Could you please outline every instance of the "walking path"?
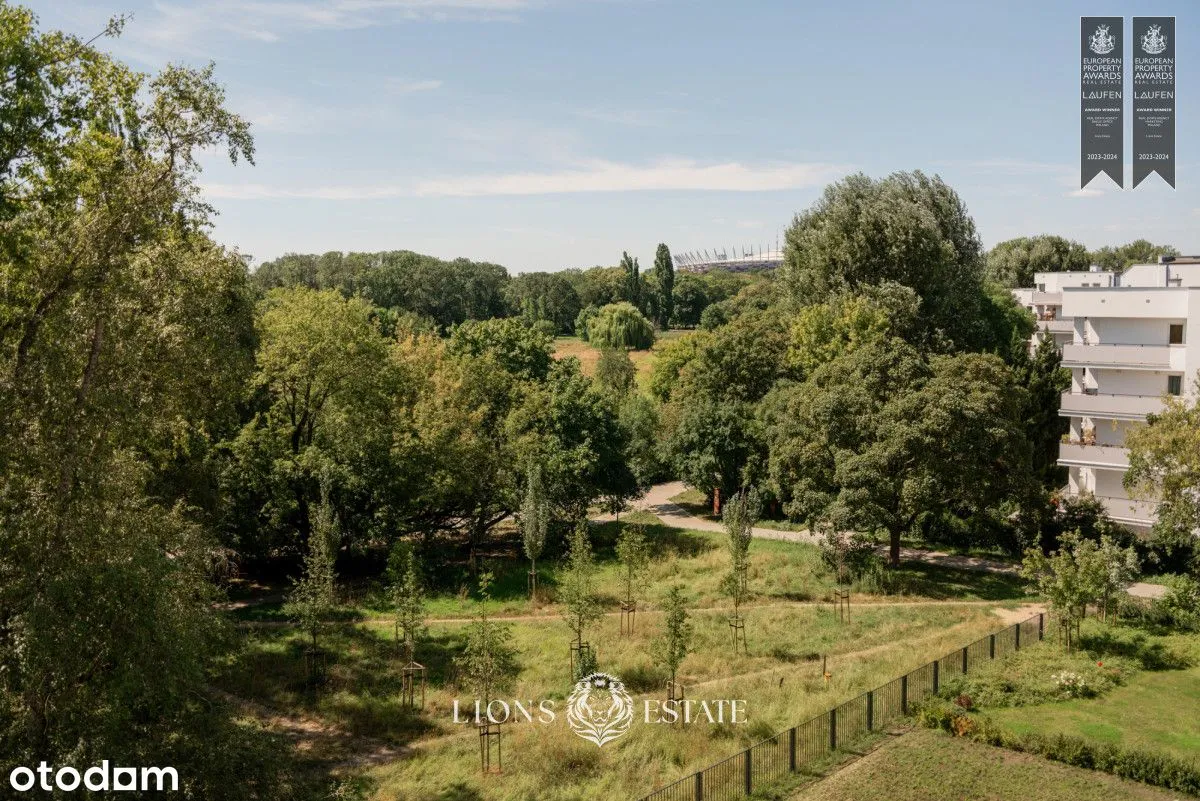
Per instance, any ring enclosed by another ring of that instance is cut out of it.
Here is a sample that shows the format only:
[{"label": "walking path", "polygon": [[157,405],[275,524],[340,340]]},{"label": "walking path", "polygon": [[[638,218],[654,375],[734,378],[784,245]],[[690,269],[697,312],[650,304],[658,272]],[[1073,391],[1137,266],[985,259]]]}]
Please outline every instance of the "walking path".
[{"label": "walking path", "polygon": [[[724,532],[722,523],[695,515],[670,499],[687,490],[682,482],[676,481],[653,486],[642,498],[631,502],[630,507],[635,510],[649,512],[657,517],[667,527],[715,532]],[[975,557],[921,549],[901,548],[901,559],[954,568],[994,573],[1017,574],[1020,570],[1019,565]],[[807,531],[788,531],[754,526],[752,535],[758,538],[818,544],[820,538]],[[1160,585],[1137,582],[1128,589],[1130,595],[1141,598],[1158,598],[1165,594],[1166,588]],[[614,520],[614,515],[603,515],[595,520]]]}]

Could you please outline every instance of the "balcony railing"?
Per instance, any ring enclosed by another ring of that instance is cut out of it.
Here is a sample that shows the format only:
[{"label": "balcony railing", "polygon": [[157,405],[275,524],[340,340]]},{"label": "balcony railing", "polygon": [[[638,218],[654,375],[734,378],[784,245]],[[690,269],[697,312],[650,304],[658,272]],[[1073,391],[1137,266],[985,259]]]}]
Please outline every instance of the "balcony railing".
[{"label": "balcony railing", "polygon": [[1062,394],[1060,401],[1060,415],[1070,417],[1096,417],[1104,419],[1127,420],[1142,420],[1148,414],[1161,412],[1164,404],[1160,396],[1108,394],[1089,392],[1081,394],[1067,392]]},{"label": "balcony railing", "polygon": [[1069,367],[1089,367],[1093,366],[1136,367],[1150,369],[1158,368],[1167,369],[1171,367],[1171,347],[1167,345],[1089,344],[1072,344],[1063,345],[1062,356],[1063,365]]},{"label": "balcony railing", "polygon": [[1048,320],[1039,321],[1038,325],[1041,330],[1056,334],[1074,334],[1074,324],[1072,320],[1056,320],[1052,319]]},{"label": "balcony railing", "polygon": [[1065,466],[1081,466],[1096,467],[1106,469],[1127,469],[1129,465],[1128,450],[1121,446],[1082,444],[1082,442],[1069,442],[1060,444],[1058,463]]},{"label": "balcony railing", "polygon": [[1097,496],[1104,505],[1109,515],[1114,521],[1135,523],[1149,525],[1155,521],[1156,517],[1157,503],[1154,502],[1103,496]]}]

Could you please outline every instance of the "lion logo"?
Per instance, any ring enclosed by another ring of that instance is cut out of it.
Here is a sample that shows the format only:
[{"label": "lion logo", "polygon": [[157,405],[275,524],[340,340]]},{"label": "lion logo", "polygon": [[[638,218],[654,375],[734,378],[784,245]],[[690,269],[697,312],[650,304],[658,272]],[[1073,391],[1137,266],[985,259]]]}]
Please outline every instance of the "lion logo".
[{"label": "lion logo", "polygon": [[633,700],[620,680],[606,673],[594,672],[578,681],[567,701],[567,718],[569,726],[575,734],[600,746],[621,736],[629,730],[633,717]]},{"label": "lion logo", "polygon": [[1162,32],[1161,26],[1157,25],[1151,25],[1141,39],[1141,48],[1148,54],[1153,55],[1157,55],[1163,52],[1167,47],[1167,38]]}]

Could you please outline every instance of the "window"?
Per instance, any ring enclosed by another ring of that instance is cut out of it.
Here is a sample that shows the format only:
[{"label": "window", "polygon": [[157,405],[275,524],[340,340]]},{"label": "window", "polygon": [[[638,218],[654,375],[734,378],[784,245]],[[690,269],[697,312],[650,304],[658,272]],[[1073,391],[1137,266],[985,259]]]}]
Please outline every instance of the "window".
[{"label": "window", "polygon": [[1183,324],[1170,324],[1169,329],[1169,344],[1183,344],[1183,338],[1184,328]]},{"label": "window", "polygon": [[1167,393],[1171,395],[1177,396],[1181,395],[1182,376],[1176,375],[1171,375],[1167,377]]}]

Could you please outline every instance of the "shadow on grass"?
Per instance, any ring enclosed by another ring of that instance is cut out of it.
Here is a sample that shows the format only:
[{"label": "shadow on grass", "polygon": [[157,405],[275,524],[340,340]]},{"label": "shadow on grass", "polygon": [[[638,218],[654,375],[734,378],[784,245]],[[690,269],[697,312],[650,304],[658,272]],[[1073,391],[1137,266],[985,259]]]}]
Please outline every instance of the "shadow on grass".
[{"label": "shadow on grass", "polygon": [[1080,645],[1084,650],[1105,656],[1119,656],[1136,660],[1145,671],[1182,670],[1192,667],[1192,662],[1188,657],[1165,647],[1163,643],[1150,640],[1145,634],[1128,629],[1115,631],[1087,632],[1080,639]]},{"label": "shadow on grass", "polygon": [[[658,524],[643,524],[635,524],[641,528],[650,546],[652,559],[660,559],[672,556],[680,558],[690,558],[698,556],[719,547],[714,540],[701,534]],[[610,521],[593,525],[591,526],[593,548],[599,562],[616,561],[615,547],[622,530],[627,524],[623,522]]]},{"label": "shadow on grass", "polygon": [[[885,570],[878,589],[888,594],[917,595],[938,600],[963,599],[974,598],[991,601],[1019,600],[1029,597],[1028,583],[1018,575],[1005,573],[990,573],[915,562],[908,562],[895,569]],[[864,585],[861,589],[869,590],[876,589]]]}]

